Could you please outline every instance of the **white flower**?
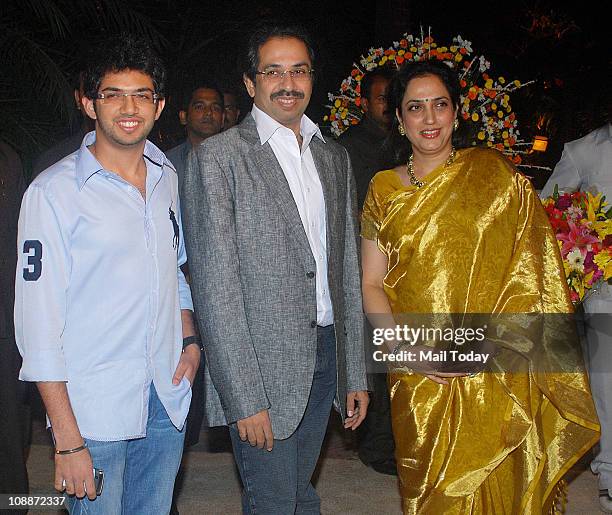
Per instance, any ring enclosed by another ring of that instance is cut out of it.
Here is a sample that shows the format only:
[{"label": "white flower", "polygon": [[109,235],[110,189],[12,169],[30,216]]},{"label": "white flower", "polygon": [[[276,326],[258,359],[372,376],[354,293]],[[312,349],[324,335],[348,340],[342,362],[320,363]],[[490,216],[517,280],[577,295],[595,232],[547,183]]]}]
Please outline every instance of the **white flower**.
[{"label": "white flower", "polygon": [[578,248],[575,248],[569,252],[566,257],[570,270],[575,271],[582,273],[584,272],[584,258],[581,252]]}]

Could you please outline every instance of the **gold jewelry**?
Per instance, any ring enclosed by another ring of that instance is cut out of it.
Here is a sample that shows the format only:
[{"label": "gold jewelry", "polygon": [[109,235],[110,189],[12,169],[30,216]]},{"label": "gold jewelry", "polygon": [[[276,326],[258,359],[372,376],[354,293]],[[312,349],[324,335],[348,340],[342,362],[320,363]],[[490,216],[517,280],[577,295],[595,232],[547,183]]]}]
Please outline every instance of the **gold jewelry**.
[{"label": "gold jewelry", "polygon": [[455,132],[457,130],[459,126],[459,122],[457,118],[456,117],[453,124],[453,128]]},{"label": "gold jewelry", "polygon": [[399,123],[398,127],[398,131],[401,136],[405,136],[406,135],[404,127],[402,123]]},{"label": "gold jewelry", "polygon": [[[407,172],[411,185],[415,186],[418,188],[424,187],[425,183],[417,178],[414,171],[413,158],[414,154],[411,154],[407,163]],[[451,147],[451,151],[443,167],[446,168],[452,164],[455,158],[456,152],[454,147]]]}]

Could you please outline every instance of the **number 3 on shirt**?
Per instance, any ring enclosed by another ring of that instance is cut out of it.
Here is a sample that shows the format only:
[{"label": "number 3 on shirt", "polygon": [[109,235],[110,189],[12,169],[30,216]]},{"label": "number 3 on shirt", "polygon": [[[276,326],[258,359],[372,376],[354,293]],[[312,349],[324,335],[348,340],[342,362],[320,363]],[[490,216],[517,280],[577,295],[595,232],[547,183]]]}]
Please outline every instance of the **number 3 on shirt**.
[{"label": "number 3 on shirt", "polygon": [[23,248],[23,252],[28,255],[27,260],[28,267],[23,268],[23,278],[27,281],[36,281],[41,277],[42,269],[42,243],[38,240],[25,240]]}]

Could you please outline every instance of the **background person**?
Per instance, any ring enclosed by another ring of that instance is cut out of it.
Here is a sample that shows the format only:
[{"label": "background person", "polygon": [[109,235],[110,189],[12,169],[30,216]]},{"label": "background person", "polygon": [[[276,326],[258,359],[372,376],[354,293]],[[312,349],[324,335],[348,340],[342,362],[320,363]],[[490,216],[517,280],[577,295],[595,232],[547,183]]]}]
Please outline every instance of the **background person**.
[{"label": "background person", "polygon": [[[612,321],[612,287],[605,282],[598,291],[591,295],[584,301],[586,340],[586,359],[589,370],[590,383],[601,427],[600,450],[591,465],[592,471],[598,475],[600,493],[599,497],[601,508],[608,513],[612,513]],[[565,144],[561,159],[541,192],[542,199],[552,195],[556,185],[563,191],[590,191],[594,193],[603,193],[607,199],[612,199],[612,124],[608,123],[577,140]]]},{"label": "background person", "polygon": [[216,85],[201,83],[190,91],[182,109],[178,113],[180,122],[186,129],[186,138],[184,142],[169,150],[167,156],[175,167],[181,184],[187,164],[187,157],[190,151],[208,138],[221,132],[224,121],[224,112],[223,95]]}]

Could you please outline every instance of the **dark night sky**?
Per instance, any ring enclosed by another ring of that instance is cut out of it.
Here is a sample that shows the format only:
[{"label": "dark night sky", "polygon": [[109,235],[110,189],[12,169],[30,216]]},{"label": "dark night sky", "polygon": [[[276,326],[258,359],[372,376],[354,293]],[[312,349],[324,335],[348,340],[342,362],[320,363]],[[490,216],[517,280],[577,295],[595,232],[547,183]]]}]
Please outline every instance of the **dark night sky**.
[{"label": "dark night sky", "polygon": [[[518,113],[522,134],[532,137],[534,116],[545,110],[550,116],[550,134],[553,149],[546,158],[551,162],[558,156],[563,142],[580,136],[602,124],[610,114],[610,52],[608,48],[608,17],[603,15],[604,2],[583,2],[564,7],[556,0],[519,0],[501,3],[392,0],[362,1],[331,0],[319,1],[293,0],[136,0],[124,3],[119,0],[50,0],[49,4],[61,10],[67,19],[67,33],[63,38],[54,37],[44,19],[32,15],[19,0],[8,0],[0,15],[0,27],[17,28],[27,37],[39,42],[50,57],[58,62],[67,77],[79,69],[76,57],[102,37],[121,30],[109,14],[109,6],[132,13],[123,29],[132,30],[140,23],[161,35],[160,51],[167,61],[169,70],[169,96],[166,109],[152,136],[166,149],[183,136],[176,115],[180,90],[187,88],[191,78],[198,76],[232,83],[242,91],[238,61],[251,25],[261,20],[277,19],[298,21],[309,29],[318,48],[317,77],[308,115],[321,123],[328,92],[337,90],[342,79],[348,75],[354,62],[372,46],[388,47],[405,32],[416,34],[421,26],[430,27],[437,42],[450,43],[451,37],[458,34],[472,42],[475,53],[482,54],[491,62],[492,73],[522,80],[538,79],[537,85],[513,96],[512,103]],[[65,115],[59,115],[48,106],[54,101],[43,97],[48,88],[41,88],[41,82],[22,80],[15,73],[15,92],[7,89],[10,99],[24,92],[30,102],[21,104],[29,109],[21,118],[30,121],[40,119],[40,127],[52,127],[36,146],[23,137],[24,153],[33,156],[44,145],[65,136],[60,127],[67,124]],[[249,99],[243,94],[243,110],[248,109]],[[72,101],[67,94],[64,103],[72,110]],[[55,101],[60,95],[60,90],[54,94]]]}]

